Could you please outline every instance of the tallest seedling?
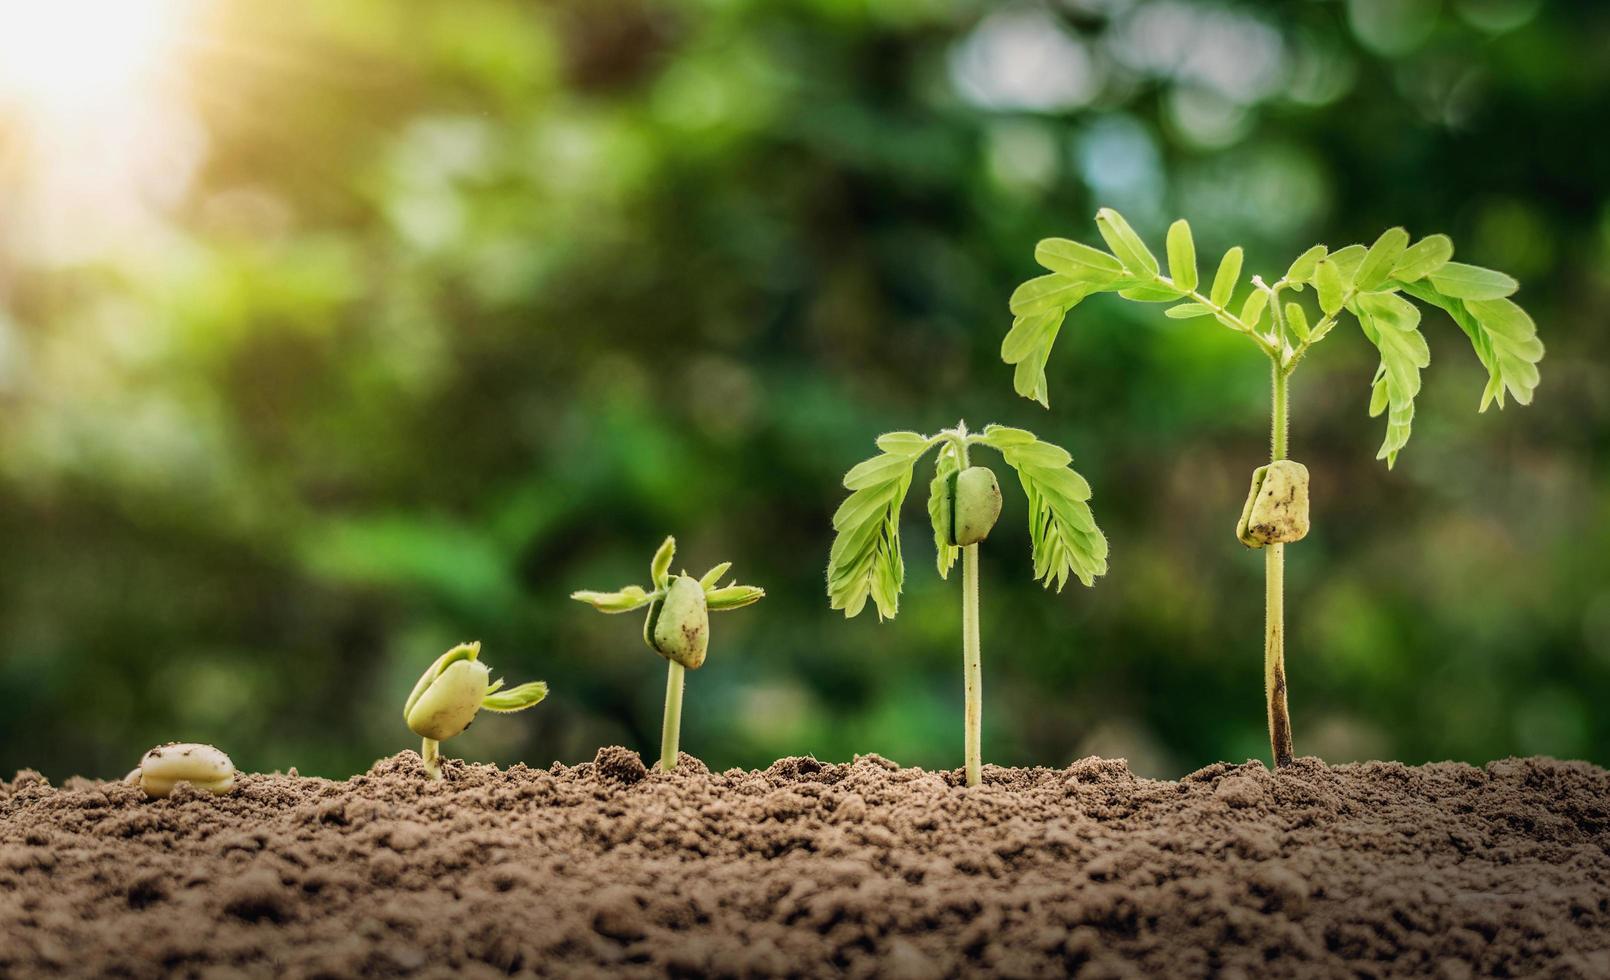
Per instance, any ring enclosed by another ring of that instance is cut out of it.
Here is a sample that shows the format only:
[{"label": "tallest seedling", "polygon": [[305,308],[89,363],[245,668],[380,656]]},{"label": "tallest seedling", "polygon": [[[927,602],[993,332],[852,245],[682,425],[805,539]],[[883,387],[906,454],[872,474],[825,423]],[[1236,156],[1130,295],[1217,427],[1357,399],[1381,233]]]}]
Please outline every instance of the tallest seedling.
[{"label": "tallest seedling", "polygon": [[[1421,372],[1430,362],[1429,350],[1419,328],[1421,313],[1405,296],[1443,310],[1466,333],[1489,376],[1479,404],[1482,411],[1495,401],[1502,409],[1507,394],[1528,405],[1539,380],[1537,365],[1545,352],[1532,319],[1509,298],[1519,284],[1501,272],[1450,261],[1454,249],[1447,235],[1433,234],[1413,243],[1403,228],[1388,229],[1371,245],[1354,244],[1333,252],[1319,244],[1302,253],[1273,284],[1253,275],[1251,292],[1237,305],[1231,304],[1242,269],[1242,248],[1226,251],[1205,294],[1200,290],[1193,239],[1187,222],[1176,220],[1167,235],[1168,274],[1120,214],[1103,208],[1095,219],[1109,252],[1063,238],[1040,241],[1034,256],[1050,273],[1021,284],[1009,301],[1015,322],[1002,344],[1002,359],[1016,366],[1015,387],[1020,394],[1047,404],[1046,361],[1067,313],[1088,295],[1112,291],[1131,301],[1175,304],[1164,311],[1170,318],[1211,320],[1249,339],[1270,361],[1272,385],[1270,464],[1257,468],[1236,534],[1244,545],[1265,550],[1266,578],[1265,678],[1271,746],[1277,766],[1293,761],[1284,661],[1284,545],[1305,537],[1308,527],[1308,471],[1286,457],[1289,379],[1311,348],[1329,334],[1345,310],[1381,356],[1372,384],[1370,415],[1387,417],[1385,438],[1377,457],[1391,466],[1409,437]],[[1296,298],[1311,287],[1314,299],[1307,306]]]}]

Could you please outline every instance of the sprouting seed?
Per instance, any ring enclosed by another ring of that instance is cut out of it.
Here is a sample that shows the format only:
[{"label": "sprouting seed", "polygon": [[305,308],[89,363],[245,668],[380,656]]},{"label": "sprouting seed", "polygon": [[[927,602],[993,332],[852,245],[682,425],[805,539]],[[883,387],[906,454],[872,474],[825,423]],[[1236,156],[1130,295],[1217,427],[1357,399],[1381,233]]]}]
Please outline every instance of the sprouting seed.
[{"label": "sprouting seed", "polygon": [[481,643],[459,644],[437,659],[419,679],[405,704],[404,717],[409,729],[422,738],[421,758],[431,779],[440,779],[439,743],[463,732],[482,709],[500,713],[511,713],[529,708],[541,702],[549,692],[546,683],[537,680],[504,690],[504,680],[490,681],[490,669],[479,658]]}]

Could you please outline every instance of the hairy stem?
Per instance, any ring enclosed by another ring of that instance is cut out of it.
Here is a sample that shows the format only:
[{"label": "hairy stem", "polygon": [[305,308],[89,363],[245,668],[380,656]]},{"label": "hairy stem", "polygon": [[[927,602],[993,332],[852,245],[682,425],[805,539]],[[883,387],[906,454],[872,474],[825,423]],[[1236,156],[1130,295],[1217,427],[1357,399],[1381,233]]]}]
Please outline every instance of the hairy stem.
[{"label": "hairy stem", "polygon": [[685,667],[673,660],[668,660],[669,668],[662,731],[662,742],[660,766],[663,771],[672,772],[677,764],[684,685]]},{"label": "hairy stem", "polygon": [[422,738],[421,755],[425,769],[429,777],[433,779],[442,779],[439,764],[439,741],[428,738]]},{"label": "hairy stem", "polygon": [[[1290,765],[1294,757],[1287,701],[1287,685],[1284,658],[1285,637],[1284,616],[1284,543],[1272,543],[1265,548],[1266,566],[1266,610],[1265,681],[1269,730],[1274,761],[1277,767]],[[1276,361],[1272,368],[1273,400],[1271,439],[1271,462],[1284,459],[1287,454],[1288,396],[1289,374]]]}]

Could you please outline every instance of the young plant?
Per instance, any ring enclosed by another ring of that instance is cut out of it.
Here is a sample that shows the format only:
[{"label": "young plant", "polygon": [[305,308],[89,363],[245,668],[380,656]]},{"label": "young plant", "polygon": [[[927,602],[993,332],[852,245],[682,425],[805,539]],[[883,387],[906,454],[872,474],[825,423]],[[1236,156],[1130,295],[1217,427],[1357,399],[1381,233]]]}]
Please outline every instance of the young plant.
[{"label": "young plant", "polygon": [[481,709],[507,714],[524,710],[541,702],[549,692],[545,681],[530,682],[505,690],[502,678],[490,683],[490,668],[479,660],[480,642],[457,645],[437,659],[418,680],[405,704],[404,717],[409,729],[422,738],[421,756],[430,779],[440,779],[439,743],[465,731]]},{"label": "young plant", "polygon": [[700,668],[706,657],[709,640],[709,612],[738,609],[757,602],[766,595],[763,589],[733,582],[721,587],[718,580],[731,568],[731,562],[723,562],[710,569],[701,579],[693,579],[685,571],[673,577],[669,572],[675,551],[675,539],[668,536],[651,559],[651,592],[633,584],[615,592],[576,591],[570,598],[590,604],[599,611],[616,615],[648,606],[643,631],[644,642],[669,662],[662,732],[661,769],[668,772],[675,769],[678,755],[685,671]]},{"label": "young plant", "polygon": [[997,450],[1016,472],[1028,500],[1034,576],[1047,587],[1054,581],[1060,591],[1071,575],[1087,586],[1106,571],[1107,542],[1095,524],[1087,502],[1092,494],[1086,481],[1071,469],[1071,455],[1024,430],[993,425],[973,434],[962,424],[929,437],[913,432],[889,432],[876,441],[881,454],[852,467],[842,482],[851,493],[832,518],[836,535],[827,572],[827,591],[833,607],[854,618],[871,597],[882,620],[895,618],[904,575],[899,516],[917,461],[932,448],[939,447],[928,505],[935,541],[939,576],[946,578],[959,553],[963,564],[963,634],[965,707],[964,750],[967,785],[976,787],[981,779],[981,716],[982,712],[978,545],[987,537],[1001,511],[1001,493],[993,471],[971,463],[970,448],[981,445]]},{"label": "young plant", "polygon": [[[1188,223],[1176,220],[1167,233],[1167,276],[1141,239],[1115,210],[1101,209],[1095,223],[1110,252],[1065,239],[1045,239],[1036,246],[1035,259],[1051,272],[1019,285],[1009,301],[1015,320],[1001,347],[1003,360],[1016,366],[1015,389],[1048,406],[1045,364],[1067,313],[1088,295],[1109,291],[1138,302],[1175,303],[1164,312],[1170,318],[1211,320],[1247,338],[1270,362],[1272,385],[1270,465],[1256,469],[1236,535],[1248,547],[1265,549],[1266,583],[1265,681],[1270,737],[1275,764],[1285,766],[1293,760],[1284,663],[1284,545],[1305,537],[1308,527],[1308,471],[1286,457],[1289,380],[1310,349],[1330,333],[1345,310],[1381,356],[1371,385],[1370,416],[1386,415],[1385,437],[1377,456],[1391,467],[1409,438],[1421,373],[1431,357],[1420,327],[1421,312],[1406,296],[1442,310],[1466,333],[1489,376],[1480,400],[1480,412],[1496,401],[1501,409],[1508,393],[1523,405],[1531,402],[1544,349],[1531,318],[1509,298],[1519,284],[1501,272],[1451,261],[1453,246],[1447,235],[1433,234],[1413,243],[1402,228],[1390,228],[1371,245],[1354,244],[1332,252],[1319,244],[1302,253],[1273,284],[1253,275],[1250,292],[1237,304],[1232,301],[1242,269],[1242,248],[1227,250],[1205,292],[1200,291],[1194,244]],[[1306,304],[1297,298],[1311,287],[1313,300]]]}]

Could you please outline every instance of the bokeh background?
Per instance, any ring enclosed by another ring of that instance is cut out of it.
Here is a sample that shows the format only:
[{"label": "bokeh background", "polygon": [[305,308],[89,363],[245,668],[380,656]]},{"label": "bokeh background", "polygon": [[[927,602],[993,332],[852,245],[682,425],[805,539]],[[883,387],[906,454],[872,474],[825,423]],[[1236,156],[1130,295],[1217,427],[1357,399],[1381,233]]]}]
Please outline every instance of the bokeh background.
[{"label": "bokeh background", "polygon": [[1028,427],[1073,452],[1114,552],[1109,577],[1056,595],[1033,585],[1019,496],[983,552],[986,759],[1058,766],[1089,753],[1127,756],[1139,772],[1174,776],[1219,759],[1266,758],[1261,679],[1262,558],[1235,543],[1232,524],[1267,441],[1266,362],[1228,331],[1102,297],[1077,309],[1050,362],[1051,411],[1017,397],[998,354],[1013,286],[1034,273],[1033,244],[1049,234],[1095,241],[1095,208],[1117,206],[1156,244],[1173,216],[1190,217],[1204,255],[1244,243],[1249,271],[1277,275],[1307,245],[1369,241],[1390,224],[1453,235],[1460,259],[1512,271],[1549,348],[1535,405],[1475,413],[1485,376],[1462,333],[1438,313],[1424,324],[1434,353],[1412,439],[1393,472],[1373,459],[1384,422],[1365,415],[1375,356],[1349,321],[1295,378],[1292,452],[1315,471],[1315,533],[1289,551],[1290,674],[1297,750],[1332,759],[1473,760],[1536,752],[1610,763],[1610,376],[1603,333],[1610,302],[1610,5],[1529,0],[1307,0],[1296,2],[877,0],[364,0],[290,4],[257,0],[0,2],[0,770],[119,776],[158,740],[211,740],[249,769],[343,776],[415,744],[399,708],[417,673],[455,640],[479,638],[498,673],[552,684],[550,701],[527,714],[482,722],[447,751],[496,763],[588,760],[605,743],[656,751],[665,669],[641,641],[639,617],[602,617],[565,596],[644,580],[655,544],[674,532],[695,575],[720,559],[771,594],[759,606],[716,618],[710,661],[689,680],[683,746],[718,767],[873,751],[907,764],[960,765],[960,585],[935,577],[920,480],[906,508],[907,593],[895,622],[830,612],[822,582],[840,477],[885,430],[995,421]]}]

